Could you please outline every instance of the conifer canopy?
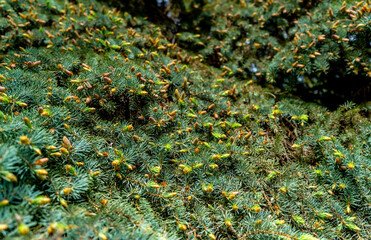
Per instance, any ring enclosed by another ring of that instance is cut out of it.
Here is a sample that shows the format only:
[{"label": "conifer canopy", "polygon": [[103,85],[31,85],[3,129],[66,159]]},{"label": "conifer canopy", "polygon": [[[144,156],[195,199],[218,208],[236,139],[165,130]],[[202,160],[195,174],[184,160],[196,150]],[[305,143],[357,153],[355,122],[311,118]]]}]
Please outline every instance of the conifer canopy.
[{"label": "conifer canopy", "polygon": [[[370,235],[370,201],[371,129],[369,105],[345,102],[330,110],[316,103],[304,101],[287,92],[303,88],[309,91],[325,91],[327,82],[342,78],[368,88],[371,76],[370,47],[370,1],[295,1],[291,0],[175,1],[166,10],[175,25],[169,27],[139,14],[109,5],[103,1],[21,0],[0,0],[0,239],[289,239],[304,240],[327,239],[368,239]],[[342,98],[344,92],[334,92],[329,96]]]}]

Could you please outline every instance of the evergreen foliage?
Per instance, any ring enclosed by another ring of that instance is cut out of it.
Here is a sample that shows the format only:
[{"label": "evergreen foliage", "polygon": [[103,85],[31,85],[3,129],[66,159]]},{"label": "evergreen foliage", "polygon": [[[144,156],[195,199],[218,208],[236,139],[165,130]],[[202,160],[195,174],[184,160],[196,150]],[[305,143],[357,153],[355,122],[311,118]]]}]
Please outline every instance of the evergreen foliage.
[{"label": "evergreen foliage", "polygon": [[370,100],[371,50],[370,1],[295,1],[291,0],[269,1],[202,1],[198,4],[190,5],[188,11],[202,12],[189,19],[180,14],[181,32],[178,33],[180,46],[196,52],[210,64],[217,67],[225,67],[225,75],[234,76],[242,79],[251,78],[262,83],[271,83],[285,90],[296,93],[310,100],[317,99],[334,109],[346,99],[357,101]]},{"label": "evergreen foliage", "polygon": [[[246,20],[221,30],[218,22],[208,38],[191,31],[179,33],[175,39],[168,39],[161,28],[142,18],[107,7],[96,1],[10,0],[0,2],[1,63],[0,78],[0,238],[9,239],[296,239],[367,239],[370,235],[370,185],[371,135],[368,109],[348,102],[331,113],[324,107],[285,95],[275,89],[262,88],[251,80],[252,75],[245,69],[256,68],[273,59],[266,69],[274,73],[284,72],[296,55],[295,50],[286,45],[287,65],[275,66],[280,53],[270,54],[278,41],[262,28],[249,41],[262,40],[243,50],[234,47],[246,42],[245,36],[236,34],[238,27],[252,29]],[[239,16],[258,21],[254,8],[265,9],[265,4],[258,0],[252,8],[242,1]],[[280,17],[269,20],[281,22],[290,15],[279,9],[274,1],[268,1]],[[326,36],[326,44],[315,46],[321,49],[333,44],[339,49],[344,42]],[[332,24],[319,24],[312,34],[318,34]],[[367,53],[361,52],[355,67],[367,60]],[[232,12],[225,18],[216,18],[226,23],[238,16]],[[312,39],[302,37],[298,29],[300,45],[309,43]],[[250,53],[261,61],[243,63],[244,58],[251,60]],[[356,50],[349,49],[344,53],[350,60]],[[306,72],[317,71],[313,60]],[[370,4],[363,2],[362,9],[370,10]],[[340,38],[353,27],[343,28]],[[258,71],[253,76],[269,76]],[[362,16],[350,21],[364,21]],[[303,56],[309,52],[301,47]],[[360,68],[359,75],[368,73]],[[295,5],[286,12],[293,13]],[[267,22],[265,27],[274,26]]]}]

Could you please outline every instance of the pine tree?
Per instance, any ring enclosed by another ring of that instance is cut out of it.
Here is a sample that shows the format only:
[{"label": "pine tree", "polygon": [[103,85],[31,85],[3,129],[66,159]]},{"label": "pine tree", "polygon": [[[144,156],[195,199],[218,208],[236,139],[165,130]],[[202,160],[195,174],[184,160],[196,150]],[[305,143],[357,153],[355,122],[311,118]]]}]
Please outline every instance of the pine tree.
[{"label": "pine tree", "polygon": [[[14,0],[0,2],[1,61],[0,80],[0,237],[6,239],[200,239],[368,239],[369,227],[371,136],[370,132],[369,109],[348,102],[332,112],[320,105],[305,102],[273,88],[264,88],[249,79],[267,76],[268,72],[278,72],[277,59],[280,53],[274,49],[274,38],[266,35],[270,30],[263,27],[247,41],[240,30],[251,27],[249,21],[261,22],[254,8],[290,16],[300,6],[288,0],[287,11],[272,0],[265,3],[258,1],[252,5],[238,3],[240,13],[228,13],[218,18],[209,38],[192,30],[179,32],[174,40],[168,38],[164,27],[155,25],[144,18],[110,8],[96,1]],[[263,62],[242,62],[249,56],[271,57]],[[251,52],[234,47],[252,40]],[[205,4],[203,14],[196,21],[202,21],[211,5]],[[234,22],[230,28],[219,29],[222,23]],[[363,2],[362,9],[369,12],[370,4]],[[327,38],[328,44],[344,44]],[[328,7],[328,3],[319,3],[318,7]],[[240,16],[249,20],[239,23]],[[357,15],[355,21],[365,21]],[[286,51],[294,54],[288,45]],[[260,65],[270,61],[266,68]],[[223,14],[219,10],[210,14]],[[362,54],[359,64],[365,60]],[[221,1],[221,7],[228,3]],[[282,16],[277,21],[285,21]]]}]

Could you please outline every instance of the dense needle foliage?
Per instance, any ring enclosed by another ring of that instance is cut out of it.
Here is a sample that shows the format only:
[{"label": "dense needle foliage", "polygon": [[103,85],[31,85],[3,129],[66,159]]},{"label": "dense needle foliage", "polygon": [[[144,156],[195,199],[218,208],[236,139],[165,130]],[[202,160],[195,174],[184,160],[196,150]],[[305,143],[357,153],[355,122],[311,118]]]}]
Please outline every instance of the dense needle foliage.
[{"label": "dense needle foliage", "polygon": [[[359,76],[368,82],[370,78],[368,37],[370,33],[369,15],[371,7],[369,1],[342,3],[338,1],[286,1],[286,8],[274,1],[215,1],[214,5],[200,1],[199,5],[185,1],[178,17],[185,16],[188,11],[198,11],[198,15],[184,21],[180,32],[172,36],[166,29],[132,13],[122,12],[95,1],[21,0],[1,0],[0,5],[0,49],[1,53],[0,80],[0,238],[11,239],[291,239],[305,240],[326,239],[367,239],[370,235],[370,204],[371,126],[368,107],[347,102],[331,112],[323,106],[299,100],[272,87],[266,88],[257,85],[257,81],[292,81],[299,76],[315,77],[324,81],[330,72],[338,72],[346,77]],[[336,34],[330,31],[338,16],[348,19]],[[353,47],[347,32],[355,33],[361,44]],[[215,21],[208,37],[203,31]],[[283,43],[289,37],[298,44]],[[321,24],[310,25],[309,18]],[[338,70],[343,62],[348,68]],[[236,10],[225,8],[228,3]],[[308,47],[314,40],[313,51]]]},{"label": "dense needle foliage", "polygon": [[370,1],[309,0],[295,1],[291,0],[267,1],[200,1],[196,4],[179,4],[186,1],[173,1],[179,3],[171,5],[169,12],[178,18],[180,32],[177,34],[180,46],[198,54],[210,64],[219,67],[224,67],[226,75],[241,78],[252,78],[261,83],[272,83],[284,90],[293,92],[310,101],[315,100],[334,109],[348,99],[359,102],[370,99],[371,91],[370,87],[371,69],[371,17],[369,7]]}]

